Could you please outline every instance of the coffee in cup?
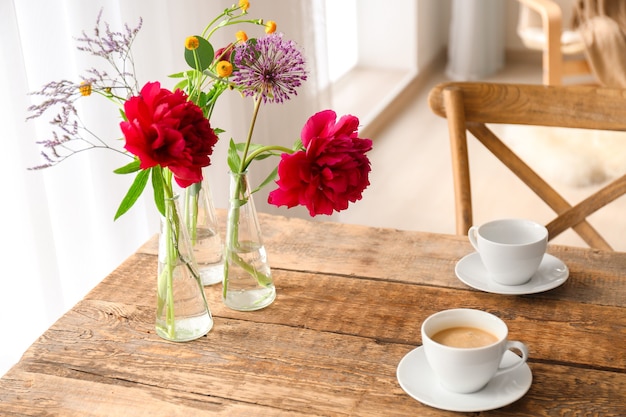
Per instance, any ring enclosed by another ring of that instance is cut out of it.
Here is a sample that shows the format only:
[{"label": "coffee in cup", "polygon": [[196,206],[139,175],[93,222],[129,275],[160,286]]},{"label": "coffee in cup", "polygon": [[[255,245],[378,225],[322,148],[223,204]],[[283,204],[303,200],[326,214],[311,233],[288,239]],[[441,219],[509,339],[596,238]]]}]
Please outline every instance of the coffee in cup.
[{"label": "coffee in cup", "polygon": [[462,348],[473,348],[487,346],[494,343],[498,340],[496,336],[484,330],[474,327],[460,326],[447,328],[436,333],[431,338],[432,340],[440,344],[451,347]]},{"label": "coffee in cup", "polygon": [[479,226],[472,226],[468,232],[468,238],[479,254],[482,262],[492,280],[502,285],[520,285],[528,282],[537,271],[545,254],[548,240],[548,231],[544,226],[529,220],[521,219],[502,219],[489,222]]},{"label": "coffee in cup", "polygon": [[[473,309],[452,309],[438,312],[428,317],[422,324],[421,331],[423,346],[427,361],[443,388],[455,393],[471,393],[480,390],[494,377],[517,369],[528,360],[528,350],[526,345],[519,341],[508,341],[508,327],[500,318],[487,312]],[[510,349],[520,350],[522,357],[509,367],[500,367],[503,356]]]}]

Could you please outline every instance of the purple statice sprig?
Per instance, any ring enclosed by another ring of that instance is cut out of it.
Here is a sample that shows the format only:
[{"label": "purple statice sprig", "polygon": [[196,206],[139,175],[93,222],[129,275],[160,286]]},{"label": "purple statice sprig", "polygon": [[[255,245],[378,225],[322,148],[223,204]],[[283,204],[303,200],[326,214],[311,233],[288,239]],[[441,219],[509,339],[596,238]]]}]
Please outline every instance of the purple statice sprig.
[{"label": "purple statice sprig", "polygon": [[236,47],[233,62],[236,70],[233,74],[232,83],[246,96],[262,97],[263,102],[272,102],[281,103],[297,94],[297,89],[307,78],[304,58],[296,43],[290,40],[284,39],[282,35],[277,33],[268,35],[259,39],[251,40]]},{"label": "purple statice sprig", "polygon": [[127,24],[124,25],[124,31],[120,32],[112,31],[108,22],[103,22],[101,27],[102,9],[98,14],[93,32],[93,37],[88,36],[84,30],[82,36],[76,39],[78,43],[77,49],[91,55],[105,59],[115,71],[115,76],[110,76],[107,72],[94,68],[88,71],[103,85],[109,82],[114,83],[109,87],[126,87],[127,91],[127,98],[136,93],[138,89],[135,73],[134,62],[132,54],[132,45],[143,24],[143,20],[141,17],[136,27],[132,28]]},{"label": "purple statice sprig", "polygon": [[76,39],[79,45],[77,49],[105,60],[112,69],[110,73],[106,70],[94,67],[87,69],[79,82],[67,80],[53,81],[46,84],[38,91],[29,94],[41,98],[40,103],[29,106],[27,120],[35,119],[52,113],[49,122],[53,127],[49,138],[36,142],[43,147],[41,154],[46,162],[30,169],[41,169],[56,165],[72,155],[85,150],[97,148],[113,150],[125,154],[122,150],[112,147],[87,128],[80,118],[76,103],[81,97],[88,97],[95,93],[105,97],[121,107],[128,97],[135,95],[138,90],[131,47],[142,25],[142,18],[134,29],[125,24],[125,32],[113,32],[108,23],[101,23],[102,10],[99,12],[92,38],[83,31],[82,36]]}]

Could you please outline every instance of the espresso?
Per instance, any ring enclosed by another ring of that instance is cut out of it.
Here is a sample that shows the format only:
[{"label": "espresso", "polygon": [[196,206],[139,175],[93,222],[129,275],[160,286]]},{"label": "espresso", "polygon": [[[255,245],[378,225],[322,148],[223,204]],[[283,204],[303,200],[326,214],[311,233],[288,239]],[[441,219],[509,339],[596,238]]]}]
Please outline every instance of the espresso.
[{"label": "espresso", "polygon": [[498,338],[486,331],[477,328],[469,327],[452,327],[436,333],[430,338],[436,342],[447,346],[459,348],[473,348],[486,346],[497,342]]}]

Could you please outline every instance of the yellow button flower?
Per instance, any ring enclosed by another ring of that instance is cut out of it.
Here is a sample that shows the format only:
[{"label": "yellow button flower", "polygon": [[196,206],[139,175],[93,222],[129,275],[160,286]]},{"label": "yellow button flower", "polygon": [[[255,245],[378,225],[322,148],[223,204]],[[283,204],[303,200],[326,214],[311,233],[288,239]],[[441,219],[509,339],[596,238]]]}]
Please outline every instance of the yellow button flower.
[{"label": "yellow button flower", "polygon": [[185,43],[185,48],[189,50],[194,50],[198,48],[199,46],[199,41],[196,36],[190,36],[186,38]]},{"label": "yellow button flower", "polygon": [[232,74],[233,68],[232,64],[228,61],[226,60],[222,60],[217,63],[216,68],[217,75],[222,78],[228,77]]},{"label": "yellow button flower", "polygon": [[79,87],[79,90],[82,96],[90,96],[92,92],[92,86],[91,84],[86,82],[87,81],[82,81]]},{"label": "yellow button flower", "polygon": [[265,25],[265,31],[267,34],[271,34],[275,32],[276,30],[276,22],[271,20],[269,20]]},{"label": "yellow button flower", "polygon": [[239,7],[243,12],[247,11],[250,5],[248,0],[239,0]]},{"label": "yellow button flower", "polygon": [[241,31],[236,32],[235,36],[238,41],[238,42],[243,43],[247,41],[248,39],[246,32],[241,30]]}]

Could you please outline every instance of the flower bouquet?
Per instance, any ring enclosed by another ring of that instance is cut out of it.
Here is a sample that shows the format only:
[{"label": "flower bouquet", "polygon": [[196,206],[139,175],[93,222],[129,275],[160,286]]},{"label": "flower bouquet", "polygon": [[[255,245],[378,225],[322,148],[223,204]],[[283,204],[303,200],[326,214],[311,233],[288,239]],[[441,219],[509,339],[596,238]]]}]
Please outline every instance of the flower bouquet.
[{"label": "flower bouquet", "polygon": [[[92,37],[83,32],[78,49],[105,60],[112,69],[106,70],[90,68],[80,84],[67,80],[50,82],[33,94],[45,98],[41,103],[29,107],[31,120],[56,111],[49,123],[53,126],[50,138],[41,141],[44,163],[34,169],[49,168],[82,151],[103,149],[120,153],[130,158],[129,163],[114,171],[119,174],[136,174],[133,182],[115,214],[115,220],[124,214],[132,207],[143,192],[149,180],[152,184],[155,205],[161,215],[157,277],[157,293],[156,332],[163,338],[174,341],[192,340],[205,334],[212,328],[213,322],[204,294],[195,260],[189,246],[187,230],[181,220],[174,185],[185,188],[203,180],[202,168],[210,165],[210,159],[217,137],[202,107],[195,102],[182,90],[169,91],[156,82],[148,82],[138,91],[135,74],[127,69],[134,68],[131,46],[141,27],[142,21],[134,28],[126,26],[123,32],[112,31],[108,24],[102,24],[100,12]],[[99,94],[117,105],[122,119],[120,127],[125,139],[122,149],[101,139],[83,124],[75,103],[78,99]]]},{"label": "flower bouquet", "polygon": [[[311,216],[347,209],[349,203],[360,199],[363,191],[369,184],[370,161],[365,154],[373,147],[371,140],[358,138],[358,118],[348,115],[337,121],[335,111],[327,110],[315,114],[306,122],[300,137],[290,149],[282,146],[258,144],[251,142],[258,113],[263,103],[281,103],[297,94],[297,89],[306,79],[305,60],[294,41],[285,40],[281,34],[269,34],[263,38],[254,41],[240,42],[234,46],[228,63],[223,67],[234,68],[229,81],[232,87],[253,100],[252,120],[245,142],[236,144],[231,138],[228,155],[228,165],[231,171],[230,204],[227,227],[223,289],[223,299],[229,307],[240,310],[255,310],[267,306],[274,300],[275,292],[251,194],[276,179],[278,188],[269,194],[269,204],[291,207],[302,205],[307,207]],[[251,190],[248,182],[247,171],[252,161],[266,158],[280,155],[280,163],[255,190]]]},{"label": "flower bouquet", "polygon": [[123,212],[136,201],[136,196],[142,193],[149,176],[153,186],[155,203],[162,217],[157,290],[157,333],[168,340],[183,341],[194,339],[207,333],[212,326],[212,322],[193,255],[188,245],[187,229],[180,219],[172,178],[181,187],[185,188],[202,181],[202,168],[210,164],[209,156],[218,139],[201,109],[180,90],[172,92],[162,88],[158,82],[145,84],[139,95],[130,97],[124,104],[125,121],[121,122],[120,126],[126,140],[125,149],[136,157],[133,161],[115,172],[139,172],[120,208]]},{"label": "flower bouquet", "polygon": [[[370,162],[365,154],[372,148],[371,140],[358,138],[358,118],[348,115],[338,119],[332,110],[324,110],[310,117],[292,148],[252,142],[257,116],[263,103],[282,103],[297,94],[297,90],[307,77],[303,55],[295,43],[276,32],[276,22],[247,18],[248,0],[240,0],[238,4],[226,9],[207,25],[201,35],[189,36],[185,41],[184,58],[190,69],[169,76],[179,81],[171,91],[161,87],[160,82],[147,82],[140,90],[134,74],[131,46],[143,22],[122,32],[112,32],[107,24],[101,29],[99,14],[93,38],[83,32],[78,49],[105,59],[113,69],[113,74],[92,67],[79,85],[71,81],[50,82],[35,94],[46,98],[41,104],[30,106],[31,118],[37,118],[56,108],[61,110],[52,118],[52,137],[41,142],[45,162],[35,169],[50,167],[84,150],[103,149],[119,152],[131,158],[130,162],[114,172],[121,174],[134,174],[135,178],[115,215],[115,220],[131,208],[151,181],[155,204],[162,218],[157,289],[157,333],[168,340],[188,340],[201,336],[210,330],[212,323],[189,240],[198,230],[198,195],[203,179],[202,168],[210,165],[213,148],[223,130],[212,127],[210,120],[218,99],[224,92],[234,91],[252,99],[252,118],[246,139],[241,144],[230,139],[227,160],[232,175],[226,241],[224,250],[223,299],[229,307],[241,310],[253,310],[267,306],[274,300],[275,290],[262,241],[252,194],[273,181],[278,187],[269,194],[269,203],[278,206],[306,206],[312,216],[347,209],[350,202],[358,201],[369,182]],[[104,96],[119,107],[124,144],[121,150],[100,139],[83,125],[74,104],[77,99],[96,94]],[[242,29],[236,32],[232,43],[216,50],[209,39],[216,30],[240,24],[249,24],[264,27],[264,37],[250,39]],[[280,157],[278,165],[257,188],[251,190],[247,175],[251,162],[274,156]],[[186,209],[181,217],[175,185],[183,189]],[[192,285],[178,285],[185,276]]]}]

